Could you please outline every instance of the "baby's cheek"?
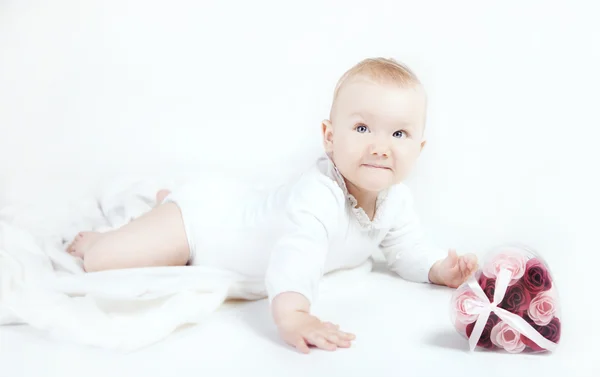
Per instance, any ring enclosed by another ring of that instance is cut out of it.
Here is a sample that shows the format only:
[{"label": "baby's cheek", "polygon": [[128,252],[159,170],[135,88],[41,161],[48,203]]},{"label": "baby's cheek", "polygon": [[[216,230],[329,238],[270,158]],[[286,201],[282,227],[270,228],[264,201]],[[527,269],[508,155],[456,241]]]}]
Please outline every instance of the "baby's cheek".
[{"label": "baby's cheek", "polygon": [[366,147],[363,142],[355,137],[348,136],[346,137],[340,137],[335,145],[336,148],[340,154],[351,155],[361,154]]},{"label": "baby's cheek", "polygon": [[406,174],[414,165],[416,161],[418,155],[413,151],[407,148],[399,148],[395,153],[395,158],[396,168],[399,173]]},{"label": "baby's cheek", "polygon": [[419,151],[418,144],[411,140],[407,140],[398,144],[394,149],[395,154],[405,160],[409,161],[413,161],[419,156]]}]

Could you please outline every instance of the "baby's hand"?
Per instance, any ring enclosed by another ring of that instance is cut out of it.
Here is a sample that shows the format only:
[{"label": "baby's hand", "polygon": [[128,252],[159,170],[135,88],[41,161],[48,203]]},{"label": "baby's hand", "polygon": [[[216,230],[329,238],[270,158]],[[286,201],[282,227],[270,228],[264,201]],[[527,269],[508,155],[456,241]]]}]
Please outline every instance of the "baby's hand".
[{"label": "baby's hand", "polygon": [[340,331],[338,326],[328,322],[322,322],[317,318],[305,312],[296,311],[287,314],[285,320],[282,320],[278,327],[281,335],[285,342],[295,347],[302,353],[309,353],[309,344],[325,350],[334,351],[339,347],[346,348],[350,347],[350,341],[355,339],[355,335]]},{"label": "baby's hand", "polygon": [[430,272],[430,279],[434,284],[445,285],[452,288],[456,288],[466,281],[478,268],[478,264],[477,257],[473,254],[467,254],[459,257],[456,252],[457,251],[450,249],[446,258],[437,262],[432,268]]}]

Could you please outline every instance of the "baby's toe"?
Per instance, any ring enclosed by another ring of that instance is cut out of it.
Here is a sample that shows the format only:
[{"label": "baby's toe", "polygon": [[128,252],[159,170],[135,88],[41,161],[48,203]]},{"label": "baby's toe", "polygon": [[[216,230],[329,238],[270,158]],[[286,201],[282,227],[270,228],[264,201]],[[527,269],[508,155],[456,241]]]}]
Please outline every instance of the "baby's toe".
[{"label": "baby's toe", "polygon": [[78,237],[79,236],[75,236],[67,246],[67,250],[71,250],[72,249],[74,244],[75,244]]},{"label": "baby's toe", "polygon": [[84,233],[80,231],[74,238],[72,242],[68,245],[67,250],[70,254],[76,254],[77,252],[78,247],[83,239],[84,237]]},{"label": "baby's toe", "polygon": [[76,238],[71,242],[67,248],[67,250],[69,253],[73,253],[74,252],[79,239],[78,237],[74,237]]}]

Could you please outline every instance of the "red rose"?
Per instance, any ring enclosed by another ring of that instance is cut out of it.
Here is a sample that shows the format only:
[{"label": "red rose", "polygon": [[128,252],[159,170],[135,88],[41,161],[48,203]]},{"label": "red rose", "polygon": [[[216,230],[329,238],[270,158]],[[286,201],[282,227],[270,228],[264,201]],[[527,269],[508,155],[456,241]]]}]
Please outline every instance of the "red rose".
[{"label": "red rose", "polygon": [[496,279],[492,278],[488,278],[483,274],[482,273],[479,279],[479,284],[486,295],[490,302],[493,302],[493,298],[495,290]]},{"label": "red rose", "polygon": [[533,258],[528,261],[526,265],[526,269],[525,273],[523,277],[525,288],[530,292],[531,296],[534,296],[540,292],[549,290],[552,286],[552,282],[548,272],[545,266],[539,259]]},{"label": "red rose", "polygon": [[[545,338],[557,344],[559,342],[561,334],[561,324],[558,318],[554,317],[549,324],[545,326],[541,326],[537,325],[529,318],[527,314],[524,314],[523,318],[538,332]],[[522,334],[521,333],[521,338],[522,342],[526,344],[530,348],[535,351],[543,351],[544,349],[539,346],[531,340]]]},{"label": "red rose", "polygon": [[528,309],[531,301],[531,295],[526,289],[522,279],[513,285],[509,286],[502,301],[498,306],[506,310],[516,314],[520,314]]},{"label": "red rose", "polygon": [[[493,349],[497,347],[492,343],[490,336],[492,328],[500,321],[499,317],[495,313],[491,313],[484,327],[483,331],[479,340],[477,346],[488,349]],[[469,338],[471,334],[475,325],[475,322],[466,325],[466,333]]]}]

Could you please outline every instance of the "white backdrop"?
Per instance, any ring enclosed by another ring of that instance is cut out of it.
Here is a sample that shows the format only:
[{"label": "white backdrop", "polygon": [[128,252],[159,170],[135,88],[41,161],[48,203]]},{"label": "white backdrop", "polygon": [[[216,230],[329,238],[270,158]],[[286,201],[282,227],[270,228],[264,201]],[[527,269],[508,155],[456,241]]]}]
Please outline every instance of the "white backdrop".
[{"label": "white backdrop", "polygon": [[0,204],[26,200],[51,200],[81,192],[113,173],[167,174],[174,169],[201,173],[205,166],[231,169],[247,177],[285,178],[320,152],[319,122],[327,116],[334,84],[343,71],[366,56],[391,56],[409,64],[423,80],[431,97],[428,128],[429,142],[411,181],[423,219],[434,240],[463,252],[480,252],[499,242],[522,241],[540,249],[573,301],[575,280],[598,253],[594,238],[598,221],[599,104],[600,28],[597,24],[598,5],[591,1],[309,1],[295,2],[273,1],[4,1],[0,1]]}]

